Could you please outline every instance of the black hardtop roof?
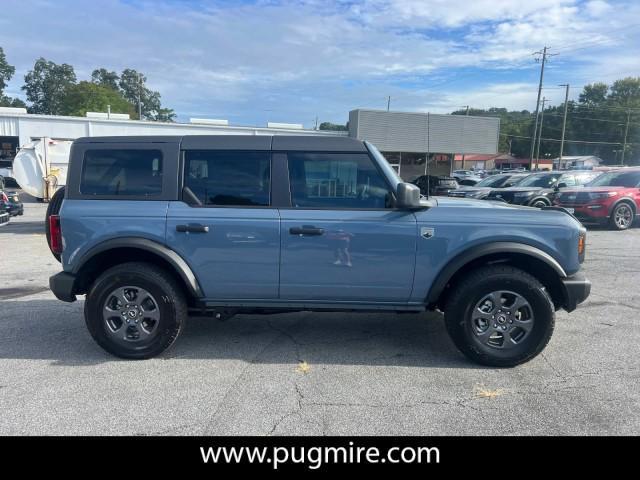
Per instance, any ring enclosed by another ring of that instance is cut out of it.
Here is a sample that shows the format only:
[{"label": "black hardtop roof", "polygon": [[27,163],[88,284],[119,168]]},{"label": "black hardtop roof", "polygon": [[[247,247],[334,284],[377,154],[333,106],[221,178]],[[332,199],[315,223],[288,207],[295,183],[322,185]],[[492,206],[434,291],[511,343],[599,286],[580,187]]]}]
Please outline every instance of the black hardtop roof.
[{"label": "black hardtop roof", "polygon": [[332,136],[290,135],[187,135],[183,136],[122,136],[84,137],[76,139],[75,143],[83,144],[146,143],[179,143],[182,149],[192,150],[205,149],[234,150],[263,150],[286,151],[329,151],[352,152],[367,152],[366,147],[362,141],[350,137]]}]

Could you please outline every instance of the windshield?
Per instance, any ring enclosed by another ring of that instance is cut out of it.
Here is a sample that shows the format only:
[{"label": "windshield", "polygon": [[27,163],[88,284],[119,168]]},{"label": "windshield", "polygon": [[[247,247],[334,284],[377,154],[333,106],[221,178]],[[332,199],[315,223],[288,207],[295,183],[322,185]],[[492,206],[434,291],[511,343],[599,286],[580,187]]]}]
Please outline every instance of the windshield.
[{"label": "windshield", "polygon": [[518,183],[517,187],[540,187],[544,188],[553,186],[561,175],[562,174],[554,174],[538,175],[534,174],[526,177]]},{"label": "windshield", "polygon": [[631,187],[635,187],[640,185],[640,171],[625,172],[617,171],[613,171],[604,174],[598,177],[586,185],[589,186],[608,186]]},{"label": "windshield", "polygon": [[480,187],[495,187],[503,185],[509,178],[511,176],[505,175],[499,175],[495,176],[490,176],[478,182],[475,186]]}]

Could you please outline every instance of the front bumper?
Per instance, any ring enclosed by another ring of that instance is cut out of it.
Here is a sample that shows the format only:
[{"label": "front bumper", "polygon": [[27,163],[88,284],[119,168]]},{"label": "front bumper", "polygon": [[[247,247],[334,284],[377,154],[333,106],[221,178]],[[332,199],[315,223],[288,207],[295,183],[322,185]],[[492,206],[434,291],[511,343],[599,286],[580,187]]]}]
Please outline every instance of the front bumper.
[{"label": "front bumper", "polygon": [[572,276],[561,279],[564,291],[565,303],[561,306],[568,312],[575,310],[578,304],[582,303],[589,296],[591,289],[591,283],[581,271]]},{"label": "front bumper", "polygon": [[67,302],[72,302],[76,300],[74,290],[76,278],[74,275],[66,272],[60,272],[50,277],[49,281],[50,289],[58,299]]}]

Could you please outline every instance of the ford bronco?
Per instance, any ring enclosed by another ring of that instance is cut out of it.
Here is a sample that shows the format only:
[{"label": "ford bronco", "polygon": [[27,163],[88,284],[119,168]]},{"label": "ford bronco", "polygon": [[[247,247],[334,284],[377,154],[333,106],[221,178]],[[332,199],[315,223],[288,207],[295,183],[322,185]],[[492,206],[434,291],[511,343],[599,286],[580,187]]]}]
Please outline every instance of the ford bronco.
[{"label": "ford bronco", "polygon": [[61,260],[63,271],[50,278],[50,286],[57,299],[70,302],[85,294],[84,315],[88,330],[99,345],[112,354],[133,360],[157,356],[176,341],[190,313],[224,318],[237,313],[263,314],[296,311],[417,312],[443,310],[447,329],[456,346],[470,359],[483,364],[502,367],[518,365],[540,354],[552,335],[557,308],[571,311],[589,295],[590,284],[580,271],[585,255],[585,229],[569,212],[555,206],[542,209],[469,199],[421,198],[418,187],[402,181],[373,144],[346,137],[280,136],[187,136],[179,137],[97,137],[76,139],[72,147],[66,188],[57,192],[48,207],[47,236],[52,252]]}]

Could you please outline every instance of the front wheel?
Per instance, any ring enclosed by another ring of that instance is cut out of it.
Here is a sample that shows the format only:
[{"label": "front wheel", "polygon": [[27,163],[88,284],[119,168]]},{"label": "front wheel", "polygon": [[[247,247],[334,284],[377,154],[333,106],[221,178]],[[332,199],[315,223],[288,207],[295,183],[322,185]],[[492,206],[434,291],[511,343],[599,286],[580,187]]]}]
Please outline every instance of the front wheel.
[{"label": "front wheel", "polygon": [[553,304],[544,286],[536,279],[522,270],[509,266],[490,266],[477,269],[456,285],[447,302],[445,309],[445,321],[448,332],[458,349],[470,359],[481,364],[496,367],[512,367],[530,360],[539,354],[550,340],[555,324],[555,312]]},{"label": "front wheel", "polygon": [[535,199],[531,204],[532,207],[538,208],[542,208],[548,206],[550,206],[550,202],[549,201],[543,198],[538,198],[540,199]]},{"label": "front wheel", "polygon": [[617,205],[613,210],[610,219],[610,225],[613,229],[618,230],[625,230],[631,227],[632,223],[633,225],[634,213],[632,207],[627,203],[624,202]]},{"label": "front wheel", "polygon": [[85,304],[85,322],[94,340],[106,351],[116,356],[129,359],[145,359],[153,357],[161,353],[173,344],[181,332],[187,316],[187,305],[183,292],[173,277],[163,269],[147,263],[132,262],[115,266],[103,273],[93,284],[87,296]]}]

